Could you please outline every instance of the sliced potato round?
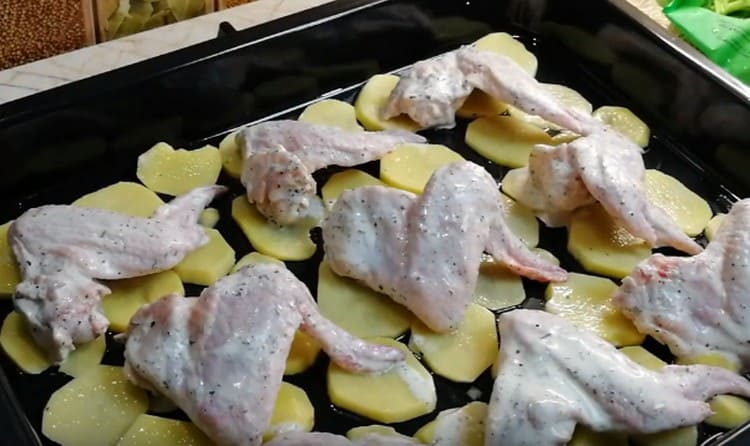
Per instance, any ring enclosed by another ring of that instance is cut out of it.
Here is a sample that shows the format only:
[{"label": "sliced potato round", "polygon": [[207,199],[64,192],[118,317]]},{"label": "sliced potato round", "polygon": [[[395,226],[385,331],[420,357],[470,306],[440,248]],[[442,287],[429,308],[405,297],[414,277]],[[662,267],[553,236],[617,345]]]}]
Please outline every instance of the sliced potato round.
[{"label": "sliced potato round", "polygon": [[679,428],[653,434],[635,435],[630,436],[631,443],[636,446],[696,446],[698,437],[698,432],[696,426],[689,426],[687,427]]},{"label": "sliced potato round", "polygon": [[273,257],[267,256],[263,254],[256,252],[252,252],[239,259],[230,272],[232,274],[238,271],[243,267],[248,265],[252,265],[262,263],[272,263],[280,265],[284,265],[284,262]]},{"label": "sliced potato round", "polygon": [[538,64],[537,58],[532,52],[528,51],[522,43],[509,34],[504,32],[494,32],[486,35],[474,42],[472,46],[479,50],[494,52],[508,57],[522,67],[526,72],[532,76],[536,75]]},{"label": "sliced potato round", "polygon": [[212,284],[229,272],[235,263],[235,253],[231,246],[228,244],[219,231],[211,228],[204,229],[209,237],[209,242],[205,245],[189,253],[179,264],[174,267],[174,271],[179,275],[183,282],[193,284],[208,286]]},{"label": "sliced potato round", "polygon": [[750,404],[747,400],[731,395],[718,395],[710,400],[709,404],[714,414],[703,422],[707,424],[725,429],[732,429],[746,423],[750,418]]},{"label": "sliced potato round", "polygon": [[303,332],[298,330],[295,334],[287,360],[284,375],[292,375],[301,373],[308,369],[316,360],[321,348],[318,342]]},{"label": "sliced potato round", "polygon": [[493,98],[481,90],[475,89],[467,98],[460,108],[456,111],[456,115],[462,118],[469,119],[484,117],[496,116],[506,114],[508,107],[506,103]]},{"label": "sliced potato round", "polygon": [[106,336],[102,335],[92,341],[77,347],[65,360],[59,367],[60,371],[70,376],[77,377],[89,371],[100,364],[104,355],[106,348]]},{"label": "sliced potato round", "polygon": [[297,120],[312,124],[326,125],[336,127],[346,131],[359,131],[363,130],[357,121],[355,109],[352,105],[346,102],[334,99],[326,99],[310,105],[301,113]]},{"label": "sliced potato round", "polygon": [[676,363],[681,365],[700,364],[718,367],[726,369],[736,373],[740,373],[741,365],[737,359],[738,358],[732,358],[719,352],[710,352],[688,357],[676,357]]},{"label": "sliced potato round", "polygon": [[384,374],[357,374],[343,370],[334,363],[330,363],[327,376],[328,393],[332,403],[341,408],[382,423],[395,423],[409,420],[434,411],[437,398],[433,378],[408,349],[405,345],[389,338],[371,338],[370,342],[397,348],[405,353],[407,359]]},{"label": "sliced potato round", "polygon": [[546,199],[543,194],[538,191],[531,183],[528,168],[524,167],[510,170],[506,173],[501,182],[502,192],[523,205],[536,211],[543,210],[547,207],[546,203]]},{"label": "sliced potato round", "polygon": [[155,192],[138,183],[130,182],[119,182],[83,196],[72,203],[73,206],[101,209],[108,210],[132,216],[143,217],[150,217],[164,203]]},{"label": "sliced potato round", "polygon": [[[585,114],[590,115],[593,109],[591,103],[587,100],[578,92],[564,85],[542,83],[541,85],[544,91],[557,100],[557,102],[567,108],[575,109]],[[536,115],[529,114],[509,104],[508,108],[511,116],[530,124],[546,129],[561,129],[558,125],[551,123]]]},{"label": "sliced potato round", "polygon": [[337,275],[330,268],[327,261],[320,262],[317,292],[317,300],[319,309],[322,315],[355,336],[362,338],[377,337],[384,337],[395,338],[408,330],[411,323],[411,313],[403,306],[395,302],[387,296],[376,292],[352,279]]},{"label": "sliced potato round", "polygon": [[215,227],[218,222],[220,218],[220,215],[218,210],[214,208],[206,208],[200,213],[198,223],[205,227],[211,228]]},{"label": "sliced potato round", "polygon": [[647,169],[645,177],[646,192],[648,200],[653,204],[663,209],[688,236],[696,236],[701,233],[708,224],[713,214],[710,207],[706,201],[686,187],[676,178],[654,169]]},{"label": "sliced potato round", "polygon": [[42,433],[51,440],[63,446],[98,446],[115,445],[133,422],[148,409],[148,398],[145,391],[131,384],[125,376],[121,367],[99,365],[71,381],[53,393],[44,409],[42,421]]},{"label": "sliced potato round", "polygon": [[263,254],[282,260],[296,261],[310,258],[316,252],[316,246],[309,237],[309,232],[313,224],[289,226],[279,226],[269,221],[260,214],[254,206],[248,203],[246,196],[239,196],[232,201],[232,216],[250,242],[257,251]]},{"label": "sliced potato round", "polygon": [[386,120],[381,117],[381,111],[387,102],[391,92],[395,88],[399,81],[399,77],[394,75],[387,74],[378,74],[370,78],[360,91],[354,105],[357,119],[361,122],[366,129],[372,131],[390,129],[401,129],[409,131],[416,131],[421,127],[406,115],[399,116]]},{"label": "sliced potato round", "polygon": [[428,423],[418,430],[414,435],[417,440],[425,444],[438,444],[472,446],[484,446],[485,421],[488,407],[485,402],[473,402],[459,408],[444,410],[437,415],[436,419]]},{"label": "sliced potato round", "polygon": [[723,213],[719,213],[714,216],[708,223],[704,229],[706,238],[709,242],[713,240],[723,220],[727,215]]},{"label": "sliced potato round", "polygon": [[539,223],[532,211],[515,200],[502,193],[505,219],[512,232],[522,240],[528,247],[533,248],[539,243]]},{"label": "sliced potato round", "polygon": [[339,196],[345,191],[354,189],[365,186],[376,185],[385,186],[385,183],[374,177],[358,169],[347,169],[331,176],[321,189],[322,198],[325,205],[330,210]]},{"label": "sliced potato round", "polygon": [[400,145],[394,150],[382,158],[380,162],[380,179],[391,186],[420,194],[432,175],[438,168],[464,159],[461,155],[445,146],[434,144],[417,144],[407,143]]},{"label": "sliced potato round", "polygon": [[237,142],[237,134],[240,132],[234,132],[225,136],[219,144],[219,152],[223,169],[231,178],[239,179],[241,176],[243,164],[243,156],[239,145]]},{"label": "sliced potato round", "polygon": [[631,321],[612,305],[611,296],[617,290],[617,285],[609,279],[577,273],[569,273],[568,278],[565,282],[555,283],[549,283],[545,293],[545,310],[565,318],[576,325],[592,330],[604,339],[617,346],[636,345],[641,344],[645,338],[644,334],[639,333]]},{"label": "sliced potato round", "polygon": [[628,446],[628,438],[626,434],[605,432],[595,432],[583,426],[579,425],[574,432],[573,436],[566,446],[600,446],[604,445],[611,446]]},{"label": "sliced potato round", "polygon": [[200,149],[190,151],[182,149],[176,150],[166,143],[160,142],[139,156],[136,174],[139,180],[150,189],[156,192],[171,195],[181,195],[197,187],[215,184],[221,171],[222,159],[218,149],[212,146],[206,146]]},{"label": "sliced potato round", "polygon": [[541,248],[536,247],[532,249],[532,253],[533,252],[548,262],[558,266],[560,265],[560,261],[555,255],[550,252],[546,250]]},{"label": "sliced potato round", "polygon": [[473,297],[473,302],[483,307],[493,311],[499,310],[521,304],[526,298],[525,292],[521,278],[502,264],[495,261],[487,256],[480,265],[480,269]]},{"label": "sliced potato round", "polygon": [[153,302],[169,294],[175,293],[181,295],[185,293],[183,285],[179,275],[172,271],[164,271],[155,274],[139,277],[108,282],[107,286],[111,289],[111,294],[104,296],[102,300],[102,306],[104,314],[110,322],[110,330],[117,332],[123,332],[127,329],[130,320],[140,306]]},{"label": "sliced potato round", "polygon": [[595,204],[578,209],[572,214],[569,229],[568,250],[581,264],[586,271],[619,279],[628,275],[638,263],[648,257],[651,253],[651,249],[647,242],[633,236],[625,229],[617,224],[599,204]]},{"label": "sliced potato round", "polygon": [[314,422],[314,409],[307,395],[303,389],[286,382],[282,382],[279,390],[270,422],[263,436],[264,441],[268,441],[276,435],[283,432],[294,431],[311,432]]},{"label": "sliced potato round", "polygon": [[386,437],[394,437],[411,440],[411,437],[408,437],[399,433],[392,427],[380,425],[370,425],[366,426],[358,426],[347,431],[346,436],[350,441],[357,441],[371,435],[374,435]]},{"label": "sliced potato round", "polygon": [[628,346],[620,348],[620,352],[624,354],[638,364],[650,370],[657,371],[667,365],[665,362],[641,346],[637,346]]},{"label": "sliced potato round", "polygon": [[624,107],[614,106],[601,106],[593,112],[593,117],[599,120],[630,139],[636,144],[643,148],[647,146],[650,138],[650,128],[630,110]]},{"label": "sliced potato round", "polygon": [[21,277],[18,263],[8,242],[7,233],[12,221],[0,226],[0,298],[5,297],[10,297],[14,292],[16,287],[21,280]]},{"label": "sliced potato round", "polygon": [[116,445],[117,446],[157,446],[161,445],[182,446],[213,446],[214,444],[203,432],[190,422],[160,417],[146,414],[138,416]]},{"label": "sliced potato round", "polygon": [[486,370],[490,367],[497,356],[499,347],[494,314],[485,308],[475,304],[470,304],[466,311],[463,322],[458,329],[448,333],[436,333],[432,331],[415,317],[411,326],[410,347],[422,355],[423,359],[430,369],[437,374],[455,382],[473,382]]},{"label": "sliced potato round", "polygon": [[539,144],[554,145],[562,142],[551,137],[541,128],[510,116],[488,116],[476,119],[469,124],[465,136],[465,143],[482,156],[498,164],[512,168],[521,167],[527,165],[529,156],[534,145]]}]

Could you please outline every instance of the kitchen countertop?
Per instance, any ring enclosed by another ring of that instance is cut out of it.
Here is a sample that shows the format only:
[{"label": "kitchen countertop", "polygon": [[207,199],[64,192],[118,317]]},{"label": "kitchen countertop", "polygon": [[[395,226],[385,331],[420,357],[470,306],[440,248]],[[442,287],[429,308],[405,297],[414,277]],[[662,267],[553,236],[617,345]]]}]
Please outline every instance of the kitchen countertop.
[{"label": "kitchen countertop", "polygon": [[[244,29],[329,2],[330,0],[258,0],[254,2],[115,40],[103,43],[9,69],[0,71],[0,103],[6,102],[26,96],[73,81],[91,76],[210,39],[215,37],[220,23],[226,21],[237,29]],[[669,24],[656,0],[627,0],[663,26],[668,28]]]}]

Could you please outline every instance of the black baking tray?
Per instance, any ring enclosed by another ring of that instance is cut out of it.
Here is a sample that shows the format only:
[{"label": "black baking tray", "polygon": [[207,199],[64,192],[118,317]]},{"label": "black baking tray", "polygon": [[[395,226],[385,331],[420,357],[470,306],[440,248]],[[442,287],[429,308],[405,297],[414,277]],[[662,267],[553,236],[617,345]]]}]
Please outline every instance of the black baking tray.
[{"label": "black baking tray", "polygon": [[[341,0],[248,30],[236,31],[225,25],[214,40],[0,106],[0,221],[11,220],[30,207],[53,203],[68,203],[83,194],[120,180],[135,180],[136,157],[159,140],[190,149],[217,142],[228,133],[245,124],[271,118],[297,115],[305,104],[326,96],[352,101],[363,81],[374,74],[402,69],[413,62],[468,43],[491,31],[506,31],[518,37],[539,59],[539,80],[565,84],[582,93],[595,107],[607,104],[627,106],[649,124],[653,136],[645,157],[647,166],[674,175],[710,202],[714,212],[726,211],[736,198],[748,196],[750,177],[746,172],[750,156],[740,149],[750,143],[750,105],[747,98],[719,82],[699,64],[684,56],[649,27],[624,12],[621,1],[469,0],[400,0],[387,1]],[[2,352],[0,356],[0,443],[10,445],[52,444],[40,436],[42,410],[50,394],[70,379],[54,370],[36,376],[22,374]],[[326,395],[324,374],[327,361],[323,356],[307,373],[286,379],[304,388],[316,406],[316,430],[342,433],[364,420],[331,407]],[[228,215],[231,198],[242,193],[238,183],[223,176],[219,181],[232,185],[231,193],[216,201],[222,217],[217,228],[234,247],[238,258],[253,249]],[[424,131],[430,142],[448,145],[500,178],[506,170],[468,150],[463,141],[466,122],[460,121],[455,131]],[[439,398],[437,411],[469,402],[468,385],[453,384],[435,377]],[[750,444],[748,426],[727,433],[701,427],[701,443],[714,446]],[[565,251],[565,230],[542,229],[540,245],[555,252],[569,271],[582,269]],[[315,291],[317,268],[322,252],[321,248],[309,262],[287,262],[291,270]],[[529,297],[524,306],[539,306],[545,285],[524,281]],[[395,427],[408,435],[434,417],[434,413]],[[121,347],[110,341],[104,363],[121,364]],[[487,372],[473,385],[482,390],[481,401],[489,398],[491,379]],[[0,317],[12,309],[8,300],[0,302]],[[315,174],[320,184],[336,169]],[[369,163],[364,169],[377,174],[377,163]],[[668,353],[651,341],[650,347],[668,357]],[[191,296],[200,290],[188,287]]]}]

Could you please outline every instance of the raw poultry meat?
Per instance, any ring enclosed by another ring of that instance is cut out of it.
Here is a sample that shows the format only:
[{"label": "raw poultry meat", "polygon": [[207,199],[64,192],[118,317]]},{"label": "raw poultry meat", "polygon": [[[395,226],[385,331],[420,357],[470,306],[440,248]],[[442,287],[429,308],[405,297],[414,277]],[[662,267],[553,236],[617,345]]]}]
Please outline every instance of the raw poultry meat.
[{"label": "raw poultry meat", "polygon": [[750,257],[750,199],[744,199],[734,204],[730,212],[724,219],[715,237],[701,254],[691,257],[672,257],[656,254],[637,265],[631,275],[625,279],[613,298],[613,303],[628,317],[633,320],[638,329],[667,345],[675,356],[691,356],[712,352],[719,352],[743,364],[744,368],[750,367]]},{"label": "raw poultry meat", "polygon": [[305,285],[283,266],[268,263],[248,266],[205,289],[198,298],[185,298],[175,295],[167,296],[154,303],[141,307],[131,320],[125,349],[126,373],[135,383],[165,396],[179,406],[218,445],[237,446],[259,445],[269,422],[284,372],[285,364],[296,330],[300,329],[318,341],[334,362],[346,369],[361,373],[385,371],[405,358],[401,351],[390,347],[368,343],[356,338],[321,316],[313,299]]},{"label": "raw poultry meat", "polygon": [[321,432],[304,433],[302,432],[291,432],[274,437],[270,442],[266,443],[267,446],[423,446],[423,444],[417,441],[404,436],[397,436],[374,434],[367,434],[355,440],[350,440],[346,437],[339,435]]},{"label": "raw poultry meat", "polygon": [[596,431],[624,431],[632,433],[652,433],[699,423],[713,413],[705,401],[718,394],[730,393],[750,397],[750,382],[741,376],[721,368],[700,365],[688,366],[669,365],[658,371],[651,371],[635,363],[613,346],[589,331],[578,327],[560,317],[538,310],[516,310],[500,315],[498,326],[502,341],[498,359],[500,363],[490,401],[486,425],[485,446],[563,446],[570,440],[578,422]]},{"label": "raw poultry meat", "polygon": [[331,165],[352,166],[379,159],[402,143],[426,143],[423,137],[406,131],[394,130],[375,132],[341,130],[335,127],[290,120],[261,122],[245,129],[237,135],[244,158],[241,180],[246,189],[249,202],[255,204],[260,212],[270,220],[282,225],[292,224],[309,217],[320,219],[322,215],[322,205],[316,194],[316,183],[312,176],[313,172]]},{"label": "raw poultry meat", "polygon": [[362,281],[368,286],[389,296],[397,302],[406,306],[433,330],[443,332],[457,328],[472,297],[477,279],[483,250],[517,273],[541,281],[563,281],[567,272],[535,255],[510,230],[505,222],[501,195],[493,178],[481,166],[465,161],[443,166],[434,173],[420,196],[380,186],[369,186],[342,193],[322,227],[326,255],[333,272]]},{"label": "raw poultry meat", "polygon": [[197,222],[200,213],[224,187],[210,186],[195,189],[162,206],[149,218],[133,217],[106,210],[64,205],[48,205],[28,210],[12,223],[8,232],[8,241],[19,264],[22,278],[13,295],[15,308],[29,324],[34,339],[56,363],[64,360],[76,345],[95,339],[107,329],[109,323],[101,310],[100,299],[111,291],[94,279],[120,279],[141,276],[171,268],[180,262],[185,255],[208,242],[204,229]]}]

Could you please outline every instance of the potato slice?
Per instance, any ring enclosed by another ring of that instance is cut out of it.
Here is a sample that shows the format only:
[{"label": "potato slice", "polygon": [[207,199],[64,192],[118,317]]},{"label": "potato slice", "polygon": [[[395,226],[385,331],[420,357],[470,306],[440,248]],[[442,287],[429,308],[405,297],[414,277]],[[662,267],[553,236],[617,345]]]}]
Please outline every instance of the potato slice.
[{"label": "potato slice", "polygon": [[545,310],[563,317],[577,325],[594,331],[601,337],[616,346],[635,345],[641,344],[645,338],[644,334],[639,333],[631,321],[612,305],[611,296],[617,290],[617,285],[609,279],[577,273],[569,273],[567,281],[558,283],[550,283],[545,292]]},{"label": "potato slice", "polygon": [[648,126],[627,108],[616,106],[601,106],[592,113],[593,117],[599,120],[630,139],[636,144],[643,148],[647,146],[650,138],[650,130]]},{"label": "potato slice", "polygon": [[595,432],[583,426],[579,425],[574,432],[573,436],[566,446],[600,446],[604,445],[611,446],[628,446],[628,438],[626,434],[605,432]]},{"label": "potato slice", "polygon": [[713,240],[722,222],[726,215],[726,214],[722,213],[717,214],[709,221],[704,230],[705,236],[709,242]]},{"label": "potato slice", "polygon": [[594,204],[576,210],[572,215],[569,228],[568,250],[581,264],[586,271],[619,279],[628,275],[638,263],[648,257],[651,253],[651,248],[646,242],[633,236],[611,218],[600,204]]},{"label": "potato slice", "polygon": [[209,242],[205,245],[189,253],[179,264],[174,267],[174,271],[179,275],[183,282],[193,284],[208,286],[212,284],[229,272],[235,263],[235,253],[231,246],[228,244],[219,231],[211,228],[204,229],[209,237]]},{"label": "potato slice", "polygon": [[473,297],[473,302],[483,307],[493,311],[499,310],[521,304],[526,298],[525,292],[521,278],[502,264],[494,261],[488,255],[480,265],[480,269]]},{"label": "potato slice", "polygon": [[725,429],[732,429],[741,425],[750,420],[750,404],[747,400],[731,395],[718,395],[710,400],[709,404],[714,414],[703,422],[707,424]]},{"label": "potato slice", "polygon": [[139,180],[150,189],[156,192],[171,195],[181,195],[197,187],[215,184],[222,168],[222,161],[221,156],[217,148],[208,145],[200,149],[190,151],[183,149],[176,150],[168,144],[160,142],[138,157],[137,169],[136,174]]},{"label": "potato slice", "polygon": [[536,75],[538,64],[536,56],[526,48],[523,44],[508,33],[500,32],[494,32],[486,35],[474,42],[472,46],[478,50],[494,52],[508,57],[522,67],[526,72],[532,76]]},{"label": "potato slice", "polygon": [[298,261],[310,258],[316,252],[316,246],[309,237],[309,232],[315,224],[311,223],[292,226],[279,226],[265,219],[254,206],[248,203],[246,196],[239,196],[232,201],[232,216],[250,242],[257,251],[263,254],[282,260]]},{"label": "potato slice", "polygon": [[532,249],[532,253],[533,252],[542,258],[550,263],[554,264],[558,266],[560,265],[560,261],[555,255],[550,252],[546,250],[541,248],[536,247]]},{"label": "potato slice", "polygon": [[320,262],[317,292],[317,298],[318,306],[322,315],[355,336],[362,338],[377,337],[386,337],[395,338],[408,330],[411,323],[411,313],[403,306],[395,302],[387,296],[376,292],[352,279],[337,275],[330,268],[327,261]]},{"label": "potato slice", "polygon": [[419,130],[420,126],[406,115],[402,115],[386,120],[381,117],[381,110],[385,105],[392,91],[398,83],[400,78],[398,76],[387,74],[379,74],[371,77],[360,91],[355,101],[354,105],[357,118],[367,130],[375,131],[389,129],[400,129],[414,132]]},{"label": "potato slice", "polygon": [[181,295],[185,293],[183,285],[179,275],[172,271],[164,271],[155,274],[139,277],[108,282],[107,285],[112,292],[108,295],[104,296],[102,300],[102,307],[105,315],[110,322],[109,329],[115,332],[123,332],[127,329],[130,320],[140,306],[153,302],[169,294],[175,293]]},{"label": "potato slice", "polygon": [[364,186],[376,185],[387,186],[382,181],[362,171],[355,169],[348,169],[331,176],[321,189],[322,198],[324,203],[329,210],[333,207],[337,199],[344,191],[358,188]]},{"label": "potato slice", "polygon": [[293,431],[311,432],[314,422],[314,409],[307,395],[303,389],[286,382],[282,382],[278,392],[274,408],[270,422],[263,436],[264,441],[268,441],[276,435],[282,432]]},{"label": "potato slice", "polygon": [[647,197],[651,203],[663,209],[688,236],[696,236],[701,233],[708,224],[713,214],[708,203],[681,183],[676,178],[654,169],[647,169],[645,176],[645,181]]},{"label": "potato slice", "polygon": [[531,210],[504,194],[502,194],[505,219],[511,231],[523,241],[528,247],[533,248],[539,243],[539,224],[534,214]]},{"label": "potato slice", "polygon": [[263,254],[256,252],[251,252],[240,259],[232,268],[233,269],[229,272],[233,274],[243,267],[249,265],[263,263],[273,263],[279,265],[284,265],[284,262],[273,257],[267,256]]},{"label": "potato slice", "polygon": [[301,373],[308,369],[316,360],[321,348],[318,342],[303,332],[298,330],[295,334],[287,360],[284,375],[292,375]]},{"label": "potato slice", "polygon": [[406,361],[395,366],[386,373],[372,375],[368,374],[356,374],[343,370],[334,363],[330,363],[327,376],[328,392],[331,402],[341,408],[382,423],[393,423],[406,421],[431,412],[435,409],[437,397],[433,379],[430,374],[413,355],[404,344],[388,338],[370,338],[371,342],[398,348],[406,354]]},{"label": "potato slice", "polygon": [[451,163],[464,160],[461,155],[445,146],[434,144],[417,144],[408,143],[400,145],[393,151],[383,157],[380,162],[380,177],[382,181],[392,186],[420,194],[435,170]]},{"label": "potato slice", "polygon": [[16,287],[21,280],[20,270],[14,254],[8,242],[7,233],[12,221],[0,226],[0,298],[5,297],[10,297],[14,292]]},{"label": "potato slice", "polygon": [[517,168],[508,171],[502,179],[501,184],[502,192],[513,199],[523,203],[532,209],[537,210],[544,210],[547,206],[546,198],[543,193],[539,191],[530,184],[528,169]]},{"label": "potato slice", "polygon": [[44,409],[42,421],[42,433],[51,440],[63,446],[101,446],[114,445],[139,415],[144,414],[148,407],[148,398],[145,391],[130,383],[125,376],[121,367],[101,365],[74,379],[53,393]]},{"label": "potato slice", "polygon": [[298,118],[299,121],[314,124],[326,125],[336,127],[346,131],[359,131],[363,130],[357,121],[356,113],[354,107],[349,103],[334,99],[326,99],[310,105],[302,112]]},{"label": "potato slice", "polygon": [[624,354],[638,364],[650,370],[657,371],[667,365],[665,362],[641,346],[627,346],[621,348],[620,352]]},{"label": "potato slice", "polygon": [[130,427],[115,446],[157,446],[161,445],[184,446],[213,446],[214,444],[203,432],[190,422],[160,417],[146,414],[138,416]]},{"label": "potato slice", "polygon": [[240,131],[227,134],[219,144],[219,151],[223,169],[231,178],[239,179],[241,176],[243,165],[243,156],[240,147],[237,142],[237,136]]},{"label": "potato slice", "polygon": [[129,182],[119,182],[83,196],[72,203],[75,206],[109,210],[127,215],[141,217],[150,217],[164,203],[158,195],[151,190],[140,184]]},{"label": "potato slice", "polygon": [[214,208],[206,208],[200,213],[198,223],[203,226],[211,228],[215,227],[218,222],[220,218],[220,215],[218,210]]},{"label": "potato slice", "polygon": [[104,355],[106,348],[106,336],[102,335],[94,340],[85,344],[78,346],[65,360],[59,367],[60,371],[70,376],[78,377],[94,368],[100,364]]},{"label": "potato slice", "polygon": [[675,363],[685,365],[696,364],[700,364],[724,368],[733,372],[740,373],[741,365],[736,358],[731,358],[719,352],[710,352],[688,357],[677,357]]},{"label": "potato slice", "polygon": [[[584,114],[591,115],[593,108],[590,102],[583,97],[580,93],[564,85],[541,83],[543,89],[565,107],[575,109]],[[543,119],[536,115],[528,114],[509,104],[508,109],[511,116],[530,124],[546,129],[561,129],[559,126]]]},{"label": "potato slice", "polygon": [[473,382],[491,365],[497,356],[499,347],[494,314],[485,308],[473,303],[467,308],[462,325],[451,333],[436,333],[431,330],[420,321],[414,318],[411,327],[410,347],[418,353],[421,353],[424,361],[433,372],[455,382]]},{"label": "potato slice", "polygon": [[[414,438],[425,444],[443,444],[445,439],[441,442],[439,439],[444,435],[451,439],[456,441],[455,445],[470,446],[484,446],[485,421],[488,407],[486,403],[482,402],[472,402],[462,407],[443,411],[432,421],[428,423],[421,428],[414,434]],[[453,419],[444,424],[446,417]],[[440,432],[445,429],[449,429],[449,432]],[[455,422],[456,419],[461,420],[460,424]]]},{"label": "potato slice", "polygon": [[689,426],[687,427],[679,428],[652,434],[632,435],[630,438],[632,444],[636,446],[696,446],[698,437],[698,432],[696,426]]},{"label": "potato slice", "polygon": [[392,427],[380,425],[370,425],[366,426],[358,426],[347,431],[346,436],[350,441],[357,441],[369,435],[376,435],[390,437],[396,437],[411,440],[411,437],[406,436],[399,433]]},{"label": "potato slice", "polygon": [[467,98],[460,108],[456,111],[456,115],[461,118],[470,119],[495,116],[506,114],[508,110],[507,104],[490,96],[481,90],[475,89]]}]

